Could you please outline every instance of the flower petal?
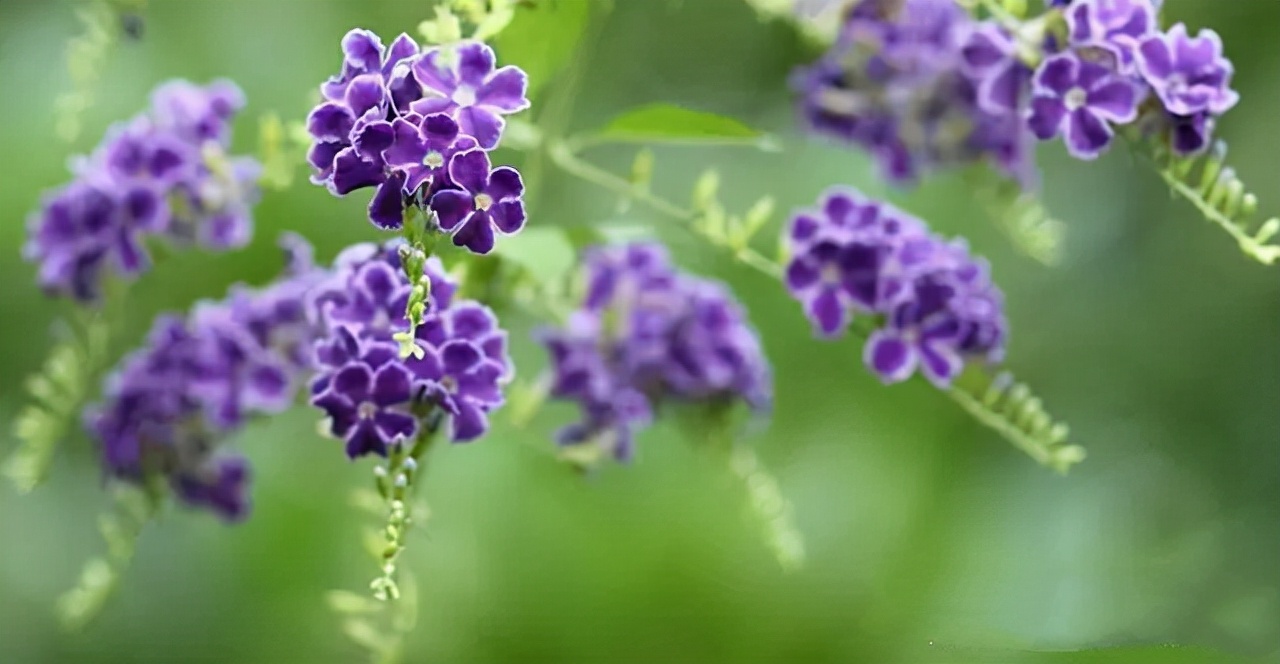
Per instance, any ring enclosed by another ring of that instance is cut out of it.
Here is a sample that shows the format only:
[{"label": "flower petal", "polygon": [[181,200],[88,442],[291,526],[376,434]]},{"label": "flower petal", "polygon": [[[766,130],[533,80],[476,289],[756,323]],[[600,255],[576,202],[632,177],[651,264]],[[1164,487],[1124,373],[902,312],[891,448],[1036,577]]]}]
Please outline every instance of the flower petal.
[{"label": "flower petal", "polygon": [[463,133],[473,137],[481,148],[488,150],[497,147],[505,126],[505,120],[499,115],[485,107],[475,106],[460,108],[458,114],[459,124]]},{"label": "flower petal", "polygon": [[517,67],[508,65],[497,70],[477,91],[477,105],[491,107],[506,113],[514,113],[528,108],[530,103],[526,96],[528,81],[527,73]]},{"label": "flower petal", "polygon": [[395,230],[403,227],[404,209],[404,198],[403,191],[406,175],[402,172],[393,172],[377,189],[370,202],[368,211],[370,220],[378,227],[385,230]]},{"label": "flower petal", "polygon": [[495,237],[492,217],[489,211],[477,210],[467,219],[453,236],[452,242],[455,246],[464,247],[477,254],[487,254],[492,250],[495,244]]},{"label": "flower petal", "polygon": [[1086,108],[1081,108],[1068,114],[1064,135],[1068,151],[1074,157],[1085,160],[1091,160],[1099,156],[1104,149],[1108,146],[1113,136],[1113,132],[1107,123]]},{"label": "flower petal", "polygon": [[485,190],[495,201],[505,201],[521,197],[524,191],[524,184],[518,171],[508,166],[500,166],[490,171],[488,184]]},{"label": "flower petal", "polygon": [[837,288],[823,286],[807,305],[807,313],[820,335],[828,338],[838,336],[848,323],[848,311],[839,297]]},{"label": "flower petal", "polygon": [[412,376],[409,370],[399,363],[391,362],[382,366],[373,376],[371,393],[369,399],[373,402],[383,407],[401,404],[410,400]]},{"label": "flower petal", "polygon": [[447,232],[451,232],[463,225],[475,210],[473,196],[467,192],[455,190],[443,190],[434,194],[429,203],[429,207],[436,215],[440,228]]},{"label": "flower petal", "polygon": [[486,414],[476,405],[464,400],[458,400],[458,413],[451,418],[451,426],[452,432],[451,439],[455,442],[468,442],[479,438],[486,433],[489,425]]},{"label": "flower petal", "polygon": [[455,154],[450,160],[448,168],[450,179],[456,184],[472,194],[479,194],[486,190],[489,182],[491,166],[487,152],[482,149],[473,149]]},{"label": "flower petal", "polygon": [[496,59],[493,49],[483,42],[473,41],[463,44],[457,48],[459,83],[478,90],[494,70]]},{"label": "flower petal", "polygon": [[914,371],[917,363],[917,357],[913,348],[902,338],[886,330],[878,330],[869,337],[864,348],[864,361],[868,367],[880,377],[883,382],[891,384],[903,381],[910,377]]}]

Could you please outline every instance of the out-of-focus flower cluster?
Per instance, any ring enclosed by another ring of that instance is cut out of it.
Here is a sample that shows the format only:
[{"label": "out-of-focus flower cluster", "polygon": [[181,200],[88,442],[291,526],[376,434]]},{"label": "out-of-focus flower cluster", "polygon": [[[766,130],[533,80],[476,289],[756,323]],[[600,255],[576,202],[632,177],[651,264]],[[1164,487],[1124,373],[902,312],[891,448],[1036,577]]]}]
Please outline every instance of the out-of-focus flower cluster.
[{"label": "out-of-focus flower cluster", "polygon": [[949,242],[931,233],[923,222],[886,204],[865,198],[855,191],[836,189],[823,196],[817,209],[801,211],[794,216],[785,239],[792,258],[786,268],[786,285],[793,296],[801,302],[818,335],[830,338],[841,336],[855,315],[871,316],[877,325],[864,346],[864,361],[886,384],[906,380],[918,370],[935,385],[947,387],[968,361],[997,362],[1002,359],[1006,335],[1002,293],[991,281],[986,261],[971,257],[963,241]]},{"label": "out-of-focus flower cluster", "polygon": [[168,481],[177,496],[187,504],[203,507],[231,520],[247,515],[249,467],[244,459],[215,453],[220,442],[242,426],[250,415],[281,412],[293,404],[298,388],[310,368],[310,348],[315,332],[305,309],[306,291],[324,276],[311,264],[310,247],[294,236],[283,242],[290,260],[286,275],[266,288],[233,287],[225,301],[198,303],[186,317],[167,315],[156,320],[144,347],[127,356],[106,382],[103,402],[88,410],[86,426],[100,445],[105,469],[110,476],[142,485],[160,477]]},{"label": "out-of-focus flower cluster", "polygon": [[932,169],[990,159],[1011,176],[1026,180],[1034,169],[1022,121],[1006,112],[999,91],[984,90],[963,66],[962,47],[974,20],[953,0],[857,0],[846,9],[843,24],[833,47],[816,63],[795,73],[792,84],[801,95],[800,109],[805,122],[816,133],[861,146],[878,160],[884,176],[892,182],[911,182]]},{"label": "out-of-focus flower cluster", "polygon": [[[478,302],[455,299],[457,284],[447,275],[437,257],[428,258],[401,241],[380,246],[365,243],[347,249],[337,258],[331,275],[313,292],[308,306],[323,331],[314,347],[318,374],[311,386],[311,403],[327,413],[330,433],[345,442],[347,454],[353,458],[369,454],[386,455],[392,446],[411,444],[422,428],[441,416],[449,423],[448,437],[456,443],[480,439],[488,429],[488,414],[504,403],[503,389],[515,371],[507,352],[507,335],[490,309]],[[414,329],[413,354],[402,358],[396,336],[411,329],[405,311],[415,288],[427,291],[423,323]],[[414,260],[422,267],[423,283],[411,284],[402,263]]]},{"label": "out-of-focus flower cluster", "polygon": [[858,0],[848,7],[838,41],[822,59],[794,76],[804,118],[815,132],[858,144],[877,157],[891,182],[911,181],[928,168],[990,158],[1007,173],[1025,182],[1033,180],[1034,170],[1025,134],[1044,140],[1062,137],[1072,156],[1092,160],[1109,147],[1117,126],[1135,123],[1145,138],[1165,142],[1174,153],[1189,156],[1209,146],[1216,118],[1235,105],[1239,97],[1230,87],[1233,70],[1217,33],[1206,29],[1193,36],[1181,22],[1162,32],[1159,27],[1160,0],[1053,0],[1043,15],[1014,26],[1002,17],[977,22],[953,0]]},{"label": "out-of-focus flower cluster", "polygon": [[666,402],[725,403],[740,399],[756,410],[768,409],[771,401],[770,371],[755,330],[749,325],[739,304],[723,285],[676,271],[660,244],[635,244],[591,249],[585,261],[586,296],[562,328],[541,330],[538,337],[550,354],[553,374],[550,393],[553,398],[577,402],[583,419],[559,432],[561,444],[597,444],[624,461],[633,455],[635,433],[650,423],[659,407]]},{"label": "out-of-focus flower cluster", "polygon": [[523,184],[517,171],[507,166],[492,167],[488,152],[498,146],[505,124],[504,115],[527,109],[527,75],[516,66],[496,67],[494,50],[480,42],[466,42],[457,46],[421,49],[409,35],[401,34],[388,48],[369,30],[352,30],[342,39],[343,70],[320,87],[324,100],[308,117],[308,129],[314,140],[308,159],[314,170],[313,181],[339,197],[370,186],[376,188],[369,206],[369,220],[382,229],[401,229],[406,209],[413,206],[431,210],[441,231],[451,234],[454,243],[481,255],[493,250],[495,233],[512,234],[524,227]]},{"label": "out-of-focus flower cluster", "polygon": [[46,196],[39,211],[31,216],[24,256],[39,265],[39,283],[50,292],[84,301],[97,300],[107,274],[134,276],[148,269],[150,262],[146,241],[154,235],[183,244],[193,242],[210,249],[223,250],[246,245],[252,234],[251,207],[258,197],[259,164],[251,157],[230,157],[231,122],[245,101],[235,84],[221,80],[204,87],[180,80],[163,84],[153,92],[150,111],[113,127],[91,155],[72,160],[73,181]]}]

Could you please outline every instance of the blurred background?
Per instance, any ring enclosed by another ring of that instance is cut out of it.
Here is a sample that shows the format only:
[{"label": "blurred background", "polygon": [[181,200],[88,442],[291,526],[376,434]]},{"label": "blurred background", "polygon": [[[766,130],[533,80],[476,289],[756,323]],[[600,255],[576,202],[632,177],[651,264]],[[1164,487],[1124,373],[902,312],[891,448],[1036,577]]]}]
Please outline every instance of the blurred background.
[{"label": "blurred background", "polygon": [[[681,201],[706,165],[721,169],[725,202],[738,211],[771,192],[783,211],[810,204],[829,185],[845,183],[883,194],[989,257],[1007,297],[1012,330],[1009,364],[1068,423],[1090,458],[1065,478],[1038,466],[920,380],[886,389],[864,370],[855,345],[816,342],[796,304],[776,285],[636,207],[620,217],[610,196],[548,170],[530,223],[586,226],[619,219],[656,228],[686,268],[729,281],[751,312],[776,371],[777,413],[752,441],[792,502],[810,554],[804,570],[784,575],[741,510],[745,495],[723,463],[668,425],[644,433],[637,462],[582,478],[549,456],[551,432],[573,412],[549,406],[521,431],[502,418],[486,441],[432,451],[424,494],[433,516],[412,538],[405,563],[419,581],[423,613],[408,645],[408,662],[724,662],[1280,662],[1280,278],[1280,273],[1252,262],[1121,147],[1096,164],[1070,161],[1057,143],[1041,149],[1047,205],[1069,224],[1063,265],[1050,270],[1017,253],[977,206],[960,177],[940,177],[910,192],[885,192],[862,155],[806,140],[795,129],[785,77],[814,54],[785,24],[762,22],[742,0],[618,0],[584,66],[579,95],[554,123],[589,130],[628,108],[659,100],[729,115],[781,137],[780,153],[720,148],[658,149],[656,190]],[[205,514],[172,509],[144,532],[135,562],[102,618],[78,634],[60,632],[52,606],[102,546],[94,520],[109,505],[89,442],[80,436],[62,449],[51,481],[27,498],[0,484],[0,662],[354,662],[363,656],[343,636],[323,597],[331,587],[361,592],[374,573],[360,540],[369,518],[348,504],[349,490],[368,485],[372,463],[349,463],[338,443],[315,436],[315,413],[299,410],[250,427],[234,442],[255,462],[254,515],[232,528]],[[150,0],[143,38],[113,50],[80,138],[70,146],[55,138],[54,98],[69,88],[63,47],[80,29],[69,1],[0,0],[0,146],[0,441],[0,454],[14,447],[8,423],[22,402],[21,378],[37,368],[51,341],[45,332],[66,306],[42,297],[19,253],[26,216],[44,190],[67,181],[66,158],[92,148],[107,125],[143,109],[149,89],[170,77],[235,79],[248,95],[236,143],[252,151],[259,113],[302,119],[316,86],[340,66],[339,38],[354,25],[391,37],[430,15],[427,0]],[[253,246],[233,254],[175,253],[128,292],[128,341],[140,340],[154,314],[220,295],[235,281],[264,282],[279,269],[275,236],[290,229],[311,238],[324,261],[350,243],[379,237],[364,219],[365,193],[339,201],[303,179],[261,202]],[[1219,126],[1242,178],[1261,195],[1264,214],[1280,214],[1280,41],[1280,4],[1272,0],[1166,0],[1165,16],[1222,33],[1243,101]],[[537,321],[506,313],[521,374],[535,376],[544,362],[526,334]],[[623,171],[635,151],[600,149],[592,159]]]}]

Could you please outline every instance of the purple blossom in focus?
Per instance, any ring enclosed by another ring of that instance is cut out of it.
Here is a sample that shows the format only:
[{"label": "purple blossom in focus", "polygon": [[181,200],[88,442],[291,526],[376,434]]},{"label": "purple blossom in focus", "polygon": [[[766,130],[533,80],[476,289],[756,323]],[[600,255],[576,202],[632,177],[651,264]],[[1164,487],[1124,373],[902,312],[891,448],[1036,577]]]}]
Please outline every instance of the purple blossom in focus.
[{"label": "purple blossom in focus", "polygon": [[740,400],[757,410],[768,409],[771,399],[770,373],[755,331],[750,327],[739,304],[721,284],[678,272],[658,244],[636,244],[592,249],[586,259],[586,293],[582,305],[561,328],[540,330],[537,337],[551,355],[551,397],[577,402],[582,420],[561,430],[558,439],[564,445],[597,444],[622,461],[633,455],[635,433],[652,422],[655,411],[667,403],[725,404]]},{"label": "purple blossom in focus", "polygon": [[1125,124],[1136,119],[1143,91],[1140,85],[1102,64],[1084,59],[1072,53],[1064,53],[1047,58],[1035,73],[1034,93],[1027,119],[1028,126],[1039,139],[1046,140],[1062,135],[1070,154],[1081,159],[1095,159],[1108,147],[1114,135],[1112,124]]},{"label": "purple blossom in focus", "polygon": [[[376,188],[368,206],[368,219],[384,231],[401,229],[407,208],[417,207],[444,214],[439,218],[441,230],[453,234],[455,243],[481,254],[493,249],[494,227],[503,232],[514,232],[524,225],[524,211],[518,200],[522,186],[513,168],[501,167],[492,171],[494,192],[487,191],[491,178],[486,151],[498,146],[505,123],[501,116],[527,109],[527,76],[517,66],[496,67],[493,50],[477,41],[423,51],[404,34],[385,50],[376,35],[364,30],[353,30],[343,39],[343,70],[321,87],[325,100],[310,113],[307,125],[314,142],[309,153],[315,184],[323,184],[337,197],[370,187]],[[468,167],[454,171],[453,162],[462,154],[473,154],[463,161]],[[484,158],[484,173],[479,173],[479,159]]]},{"label": "purple blossom in focus", "polygon": [[156,235],[178,244],[194,243],[218,251],[244,246],[252,235],[251,206],[257,202],[260,167],[252,157],[229,157],[232,119],[245,102],[241,93],[231,82],[219,81],[203,87],[184,81],[171,81],[155,89],[150,111],[112,127],[92,154],[73,160],[74,181],[44,197],[40,210],[28,218],[29,236],[22,255],[39,266],[38,281],[47,291],[86,302],[100,299],[103,281],[110,276],[133,277],[149,269],[151,261],[145,242]]},{"label": "purple blossom in focus", "polygon": [[285,276],[263,289],[235,288],[225,301],[200,303],[188,317],[162,316],[155,323],[144,347],[127,356],[107,380],[103,402],[89,409],[85,425],[99,444],[106,473],[124,481],[143,483],[156,474],[168,480],[179,499],[232,520],[246,516],[248,469],[245,460],[216,454],[218,443],[243,426],[250,415],[279,413],[291,405],[300,380],[310,365],[310,355],[299,352],[310,344],[316,329],[304,314],[305,292],[322,278],[305,256],[310,251],[295,238],[285,238],[292,261]]},{"label": "purple blossom in focus", "polygon": [[430,208],[436,214],[440,228],[453,235],[453,244],[463,246],[478,254],[488,254],[495,244],[495,231],[505,234],[514,234],[523,228],[526,216],[522,199],[524,185],[518,172],[513,168],[502,166],[491,169],[488,154],[479,148],[453,155],[448,167],[449,177],[459,188],[439,191],[431,199]]},{"label": "purple blossom in focus", "polygon": [[824,195],[818,209],[796,213],[786,238],[792,258],[788,265],[786,283],[793,297],[802,302],[817,334],[826,337],[839,336],[854,315],[872,316],[881,323],[864,345],[864,362],[886,383],[900,382],[920,371],[934,384],[944,387],[957,377],[968,360],[996,362],[1002,358],[1006,326],[1002,310],[1002,293],[991,283],[985,261],[971,258],[964,244],[947,242],[930,233],[922,222],[884,203],[867,199],[854,191],[836,189]]},{"label": "purple blossom in focus", "polygon": [[411,104],[412,110],[423,116],[443,112],[456,116],[463,133],[474,138],[482,149],[489,150],[497,146],[505,125],[502,116],[527,109],[530,103],[526,96],[528,77],[520,68],[510,65],[496,69],[496,55],[488,45],[478,42],[466,42],[456,47],[452,64],[445,63],[450,58],[440,49],[428,50],[413,64],[413,73],[422,86],[422,98]]},{"label": "purple blossom in focus", "polygon": [[326,412],[330,433],[345,441],[348,456],[383,455],[424,430],[432,431],[441,416],[448,422],[448,436],[456,443],[481,438],[488,431],[488,414],[504,403],[503,389],[515,372],[507,351],[507,335],[490,309],[476,302],[455,299],[457,284],[445,272],[437,257],[428,258],[425,270],[431,284],[425,319],[415,330],[416,354],[402,358],[394,335],[410,329],[405,312],[411,286],[401,267],[398,242],[385,245],[357,245],[340,253],[330,277],[313,291],[308,309],[324,331],[314,344],[315,365],[319,372],[312,384],[312,404]]}]

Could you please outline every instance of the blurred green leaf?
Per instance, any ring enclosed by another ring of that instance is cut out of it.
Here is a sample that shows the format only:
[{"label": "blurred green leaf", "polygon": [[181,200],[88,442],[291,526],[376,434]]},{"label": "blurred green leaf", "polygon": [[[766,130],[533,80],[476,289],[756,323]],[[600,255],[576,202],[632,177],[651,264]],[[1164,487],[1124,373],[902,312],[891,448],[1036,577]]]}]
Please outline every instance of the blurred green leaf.
[{"label": "blurred green leaf", "polygon": [[572,268],[576,260],[576,254],[573,245],[562,229],[555,227],[542,226],[527,229],[496,244],[495,251],[497,255],[520,266],[533,278],[540,283],[553,283],[563,278]]},{"label": "blurred green leaf", "polygon": [[587,22],[593,3],[582,0],[545,0],[534,5],[521,5],[497,39],[496,47],[503,62],[518,65],[528,74],[529,82],[527,97],[534,99],[539,89],[551,79],[568,63],[580,40]]},{"label": "blurred green leaf", "polygon": [[772,140],[766,135],[735,119],[711,113],[692,110],[669,104],[657,103],[630,110],[615,118],[601,130],[589,138],[589,142],[631,142],[684,144],[749,145],[765,149],[773,149]]}]

